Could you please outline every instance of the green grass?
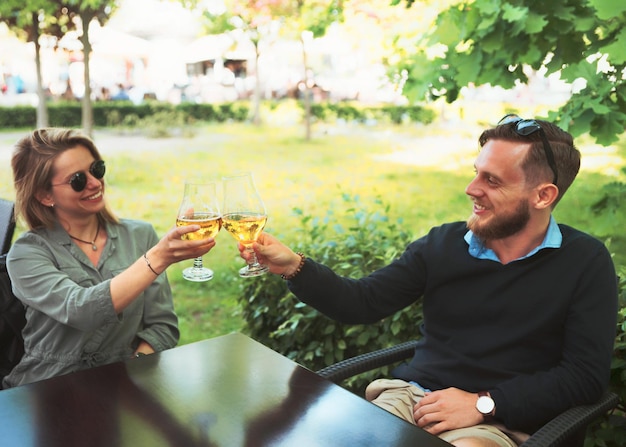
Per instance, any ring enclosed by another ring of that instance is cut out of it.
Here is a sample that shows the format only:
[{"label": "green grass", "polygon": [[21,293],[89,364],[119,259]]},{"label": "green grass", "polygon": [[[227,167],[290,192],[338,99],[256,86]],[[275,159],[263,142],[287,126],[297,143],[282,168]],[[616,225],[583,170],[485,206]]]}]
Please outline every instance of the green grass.
[{"label": "green grass", "polygon": [[[292,211],[298,207],[308,215],[324,217],[329,208],[339,209],[342,194],[359,195],[364,203],[370,203],[378,196],[391,206],[391,218],[402,218],[409,232],[417,237],[434,225],[451,220],[464,220],[471,210],[464,189],[473,174],[472,164],[478,148],[476,141],[482,125],[470,124],[449,128],[439,125],[392,128],[316,125],[313,140],[303,140],[304,131],[301,125],[256,127],[244,124],[200,125],[192,138],[149,139],[137,136],[122,136],[109,129],[96,132],[95,140],[107,162],[107,197],[112,207],[120,216],[140,219],[152,222],[160,236],[173,226],[185,179],[191,176],[215,179],[237,170],[252,170],[269,214],[267,230],[287,242],[295,240],[300,220]],[[244,263],[238,256],[234,239],[224,232],[217,235],[217,246],[203,259],[215,272],[214,280],[206,283],[191,283],[182,279],[181,270],[192,263],[188,261],[169,267],[168,272],[181,325],[181,344],[240,330],[242,321],[237,312],[238,298],[243,282],[255,280],[238,278],[237,271]],[[609,235],[620,235],[625,217],[615,218],[596,226],[598,219],[588,209],[604,184],[615,180],[624,181],[623,172],[617,176],[609,174],[624,165],[626,143],[615,148],[613,161],[583,171],[556,211],[557,219],[603,238]],[[6,153],[0,152],[0,197],[14,197],[10,168]],[[626,260],[626,240],[614,236],[611,247],[622,263]],[[580,145],[585,157],[598,158],[598,147]],[[0,150],[16,138],[16,134],[0,133]]]}]

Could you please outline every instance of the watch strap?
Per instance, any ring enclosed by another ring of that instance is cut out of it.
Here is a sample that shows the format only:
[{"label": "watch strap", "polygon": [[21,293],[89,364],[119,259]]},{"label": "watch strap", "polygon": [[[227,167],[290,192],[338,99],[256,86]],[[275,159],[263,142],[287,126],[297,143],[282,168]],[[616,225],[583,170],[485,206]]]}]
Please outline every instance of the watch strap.
[{"label": "watch strap", "polygon": [[[491,412],[486,414],[482,413],[486,421],[490,420],[495,414],[496,409],[495,405],[495,401],[494,404],[493,408]],[[491,397],[489,392],[485,391],[481,391],[477,393],[479,397],[486,397],[492,400],[493,401]]]}]

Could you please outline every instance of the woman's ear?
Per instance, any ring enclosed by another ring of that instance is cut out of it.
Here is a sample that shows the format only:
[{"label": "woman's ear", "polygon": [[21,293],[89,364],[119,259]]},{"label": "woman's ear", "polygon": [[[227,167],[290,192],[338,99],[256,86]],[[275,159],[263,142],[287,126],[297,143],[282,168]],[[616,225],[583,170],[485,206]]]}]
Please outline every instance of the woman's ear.
[{"label": "woman's ear", "polygon": [[35,198],[43,205],[47,207],[53,207],[54,205],[54,201],[50,192],[42,191],[39,192],[35,194]]}]

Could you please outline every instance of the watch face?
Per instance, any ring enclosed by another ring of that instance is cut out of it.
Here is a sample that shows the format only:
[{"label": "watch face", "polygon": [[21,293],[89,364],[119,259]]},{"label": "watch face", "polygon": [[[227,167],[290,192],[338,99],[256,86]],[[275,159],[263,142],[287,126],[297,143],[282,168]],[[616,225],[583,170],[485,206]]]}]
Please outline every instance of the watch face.
[{"label": "watch face", "polygon": [[481,414],[487,415],[491,414],[495,406],[494,400],[487,396],[482,396],[480,397],[479,397],[476,404],[476,408],[478,409]]}]

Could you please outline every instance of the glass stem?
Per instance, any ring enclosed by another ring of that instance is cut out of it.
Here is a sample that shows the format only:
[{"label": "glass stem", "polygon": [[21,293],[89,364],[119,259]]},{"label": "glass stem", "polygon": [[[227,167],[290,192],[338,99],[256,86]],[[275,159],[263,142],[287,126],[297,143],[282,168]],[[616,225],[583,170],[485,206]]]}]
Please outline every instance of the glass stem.
[{"label": "glass stem", "polygon": [[203,262],[202,257],[198,257],[194,259],[193,268],[196,269],[202,269],[203,267]]},{"label": "glass stem", "polygon": [[250,257],[248,262],[248,266],[253,267],[259,266],[259,264],[256,255],[254,251],[251,247],[246,247],[246,252],[247,250],[250,254]]}]

